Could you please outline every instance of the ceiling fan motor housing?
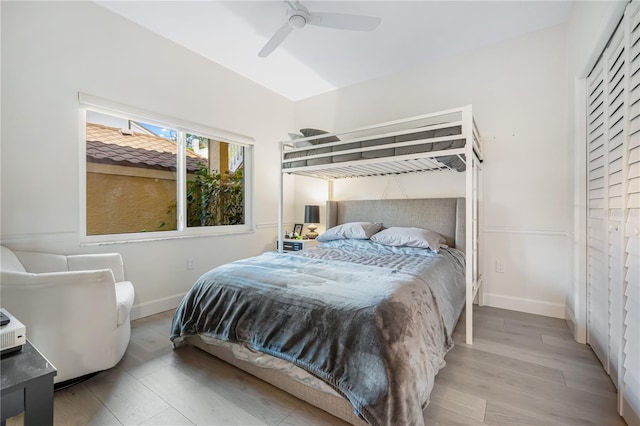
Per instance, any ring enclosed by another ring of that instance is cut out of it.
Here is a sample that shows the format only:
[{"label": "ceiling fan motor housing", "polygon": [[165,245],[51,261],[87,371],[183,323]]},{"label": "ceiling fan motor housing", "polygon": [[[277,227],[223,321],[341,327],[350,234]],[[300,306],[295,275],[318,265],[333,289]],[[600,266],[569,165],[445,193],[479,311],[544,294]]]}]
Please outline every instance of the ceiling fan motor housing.
[{"label": "ceiling fan motor housing", "polygon": [[307,21],[307,17],[302,13],[299,11],[295,11],[290,14],[289,19],[289,23],[293,28],[297,28],[298,29],[302,28],[306,25]]}]

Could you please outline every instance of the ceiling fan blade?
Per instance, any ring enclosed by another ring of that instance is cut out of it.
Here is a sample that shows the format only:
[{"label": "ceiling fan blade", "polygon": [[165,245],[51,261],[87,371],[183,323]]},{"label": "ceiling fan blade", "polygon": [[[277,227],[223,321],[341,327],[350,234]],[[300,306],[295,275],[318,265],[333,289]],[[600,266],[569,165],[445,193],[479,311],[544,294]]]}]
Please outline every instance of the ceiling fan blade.
[{"label": "ceiling fan blade", "polygon": [[258,55],[260,57],[266,57],[273,52],[273,50],[281,44],[291,32],[294,29],[287,23],[283,24],[280,28],[271,38],[261,50]]},{"label": "ceiling fan blade", "polygon": [[309,16],[307,23],[313,25],[341,29],[360,31],[371,31],[378,27],[381,21],[381,19],[377,17],[372,17],[360,15],[356,15],[336,13],[312,12]]}]

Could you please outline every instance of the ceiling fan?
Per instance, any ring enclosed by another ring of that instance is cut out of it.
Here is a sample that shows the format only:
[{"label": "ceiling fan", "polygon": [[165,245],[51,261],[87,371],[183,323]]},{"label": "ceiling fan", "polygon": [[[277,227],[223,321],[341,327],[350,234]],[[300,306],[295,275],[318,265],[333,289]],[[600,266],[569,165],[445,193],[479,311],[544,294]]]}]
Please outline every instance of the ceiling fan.
[{"label": "ceiling fan", "polygon": [[337,13],[317,12],[311,12],[297,0],[295,1],[285,1],[288,5],[287,20],[275,33],[258,54],[261,57],[266,57],[274,51],[286,38],[294,29],[301,29],[307,25],[312,25],[337,29],[360,31],[371,31],[378,27],[381,21],[378,17]]}]

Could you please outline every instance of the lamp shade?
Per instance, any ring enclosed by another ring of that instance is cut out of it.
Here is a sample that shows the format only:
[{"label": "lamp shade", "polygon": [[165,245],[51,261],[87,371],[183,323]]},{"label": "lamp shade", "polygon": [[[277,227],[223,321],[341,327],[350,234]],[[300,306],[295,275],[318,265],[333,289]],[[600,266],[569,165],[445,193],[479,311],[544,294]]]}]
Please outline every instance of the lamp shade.
[{"label": "lamp shade", "polygon": [[305,208],[305,215],[304,222],[307,223],[319,223],[320,221],[320,215],[319,213],[320,207],[316,205],[306,205]]}]

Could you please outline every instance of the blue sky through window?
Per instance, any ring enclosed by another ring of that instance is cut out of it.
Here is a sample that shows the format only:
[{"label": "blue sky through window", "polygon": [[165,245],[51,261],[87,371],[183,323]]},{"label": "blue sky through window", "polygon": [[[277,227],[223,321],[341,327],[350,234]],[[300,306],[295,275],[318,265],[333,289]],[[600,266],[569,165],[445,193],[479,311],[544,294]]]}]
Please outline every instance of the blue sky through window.
[{"label": "blue sky through window", "polygon": [[145,128],[147,130],[160,137],[174,141],[178,140],[177,139],[177,130],[169,129],[141,122],[137,122],[140,126]]}]

